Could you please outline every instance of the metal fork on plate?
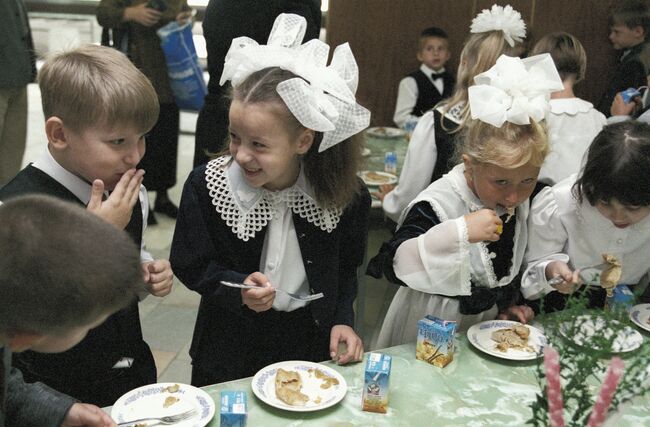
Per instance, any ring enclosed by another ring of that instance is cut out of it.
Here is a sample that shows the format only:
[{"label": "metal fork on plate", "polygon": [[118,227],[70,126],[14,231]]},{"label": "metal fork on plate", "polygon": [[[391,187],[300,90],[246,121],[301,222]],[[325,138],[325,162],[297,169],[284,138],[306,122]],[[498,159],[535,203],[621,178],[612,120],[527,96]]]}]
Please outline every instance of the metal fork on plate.
[{"label": "metal fork on plate", "polygon": [[[146,426],[155,425],[171,425],[190,418],[194,416],[197,413],[196,408],[188,411],[174,415],[168,416],[158,417],[154,417],[142,418],[134,420],[118,423],[118,427],[131,427],[138,423],[147,422]],[[153,422],[155,424],[150,424]]]},{"label": "metal fork on plate", "polygon": [[[580,275],[581,276],[583,280],[585,280],[583,276],[582,275],[582,271],[585,270],[592,269],[601,270],[601,271],[609,265],[608,263],[601,263],[599,264],[585,267],[580,269],[581,270]],[[565,280],[562,276],[557,276],[553,278],[548,280],[548,282],[549,286],[554,287],[558,286],[560,284]]]},{"label": "metal fork on plate", "polygon": [[[291,293],[279,288],[274,288],[276,292],[281,292],[289,296],[290,298],[301,301],[311,301],[319,299],[325,296],[323,293],[312,294],[308,295],[302,295]],[[236,283],[225,281],[221,281],[221,284],[231,287],[245,289],[255,289],[259,288],[259,286],[243,284],[244,283]]]}]

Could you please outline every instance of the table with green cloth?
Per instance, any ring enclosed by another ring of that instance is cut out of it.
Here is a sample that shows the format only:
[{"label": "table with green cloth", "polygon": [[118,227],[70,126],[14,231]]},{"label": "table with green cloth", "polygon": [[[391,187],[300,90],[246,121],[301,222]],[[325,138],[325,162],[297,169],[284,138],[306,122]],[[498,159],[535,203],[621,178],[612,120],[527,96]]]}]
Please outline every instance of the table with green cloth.
[{"label": "table with green cloth", "polygon": [[[474,426],[524,426],[532,413],[529,407],[539,390],[535,372],[536,361],[516,362],[492,357],[477,350],[469,343],[465,335],[457,335],[455,359],[444,368],[439,368],[422,361],[415,359],[415,342],[378,351],[393,356],[389,387],[388,414],[383,414],[361,411],[361,403],[366,355],[364,362],[345,366],[338,366],[330,362],[323,363],[337,370],[346,380],[348,389],[345,398],[333,407],[313,412],[290,412],[269,406],[254,396],[249,378],[208,386],[203,389],[214,399],[217,409],[215,417],[207,426],[214,427],[219,426],[219,408],[220,390],[246,391],[248,395],[248,412],[247,427],[296,426]],[[635,399],[626,409],[621,418],[610,425],[621,426],[650,426],[650,395]],[[644,333],[646,346],[648,336]]]},{"label": "table with green cloth", "polygon": [[[405,137],[383,138],[375,137],[364,132],[364,147],[368,149],[369,153],[365,155],[362,166],[362,170],[384,172],[384,160],[386,152],[394,152],[397,157],[397,175],[399,176],[404,162],[408,146],[408,142]],[[381,202],[373,197],[373,202],[372,206],[377,208],[381,207]],[[371,193],[378,190],[378,186],[368,186]]]}]

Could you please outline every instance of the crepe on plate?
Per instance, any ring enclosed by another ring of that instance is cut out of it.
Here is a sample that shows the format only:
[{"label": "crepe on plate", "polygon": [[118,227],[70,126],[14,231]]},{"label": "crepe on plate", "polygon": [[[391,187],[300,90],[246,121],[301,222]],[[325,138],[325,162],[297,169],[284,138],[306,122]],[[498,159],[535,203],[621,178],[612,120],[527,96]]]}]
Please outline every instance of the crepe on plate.
[{"label": "crepe on plate", "polygon": [[605,264],[607,264],[600,277],[600,281],[601,287],[607,290],[607,296],[611,297],[613,294],[613,290],[617,285],[621,278],[622,272],[622,266],[620,261],[615,255],[607,254],[601,254]]},{"label": "crepe on plate", "polygon": [[370,171],[365,174],[366,179],[375,182],[381,183],[385,183],[389,182],[390,178],[389,176],[380,174],[376,172]]},{"label": "crepe on plate", "polygon": [[531,331],[525,326],[521,325],[517,325],[512,327],[499,329],[491,333],[491,339],[496,342],[497,342],[496,349],[503,352],[506,352],[510,349],[515,349],[530,352],[534,352],[533,348],[528,345],[528,339]]},{"label": "crepe on plate", "polygon": [[278,368],[275,379],[275,390],[277,398],[286,403],[292,406],[303,406],[309,399],[309,397],[301,392],[302,384],[302,380],[298,372],[292,371],[287,371],[281,368]]}]

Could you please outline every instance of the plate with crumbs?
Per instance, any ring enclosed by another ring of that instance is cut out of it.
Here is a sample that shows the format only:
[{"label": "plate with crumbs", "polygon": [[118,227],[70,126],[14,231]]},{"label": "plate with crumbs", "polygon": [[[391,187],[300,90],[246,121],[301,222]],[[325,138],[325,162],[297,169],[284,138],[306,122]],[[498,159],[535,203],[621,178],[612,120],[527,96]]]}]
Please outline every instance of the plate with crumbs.
[{"label": "plate with crumbs", "polygon": [[646,331],[650,331],[650,304],[640,304],[636,305],[630,309],[630,319],[638,326]]},{"label": "plate with crumbs", "polygon": [[393,184],[397,183],[398,179],[396,175],[389,173],[381,171],[361,171],[357,174],[364,182],[367,186],[378,186],[386,184]]},{"label": "plate with crumbs", "polygon": [[506,320],[494,320],[481,322],[471,326],[467,332],[467,336],[470,343],[479,350],[485,353],[499,358],[511,360],[533,360],[541,356],[544,348],[547,344],[547,339],[541,330],[535,327],[529,325],[525,325],[519,322]]},{"label": "plate with crumbs", "polygon": [[[252,380],[251,386],[254,394],[265,403],[276,408],[296,412],[307,412],[316,411],[330,407],[338,403],[345,397],[347,390],[347,385],[343,376],[331,367],[317,363],[305,361],[284,361],[267,366],[256,373]],[[300,398],[290,404],[284,394],[281,399],[276,392],[283,385],[279,385],[280,375],[297,380],[300,384],[297,394]]]},{"label": "plate with crumbs", "polygon": [[192,410],[196,411],[195,415],[187,419],[173,424],[178,427],[204,427],[211,421],[215,413],[215,405],[213,399],[204,391],[191,385],[175,383],[157,383],[143,386],[127,392],[116,401],[111,410],[111,416],[116,423],[123,423],[132,420],[150,417],[160,417],[174,415]]},{"label": "plate with crumbs", "polygon": [[575,333],[571,334],[569,324],[565,323],[561,324],[559,330],[561,335],[567,339],[573,341],[576,345],[584,347],[588,346],[596,348],[593,337],[598,336],[602,337],[608,340],[613,338],[610,351],[613,353],[621,353],[633,351],[640,347],[643,342],[643,338],[641,334],[629,326],[624,326],[615,320],[611,320],[609,326],[604,318],[585,315],[581,315],[576,318],[576,324],[579,330]]}]

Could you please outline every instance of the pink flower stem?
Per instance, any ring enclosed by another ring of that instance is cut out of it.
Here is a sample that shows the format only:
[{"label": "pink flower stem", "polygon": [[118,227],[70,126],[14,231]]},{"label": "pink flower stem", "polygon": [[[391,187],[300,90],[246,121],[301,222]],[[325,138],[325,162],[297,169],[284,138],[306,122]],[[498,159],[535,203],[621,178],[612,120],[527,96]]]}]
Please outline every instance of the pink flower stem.
[{"label": "pink flower stem", "polygon": [[602,425],[609,409],[619,381],[624,371],[624,362],[618,357],[613,357],[610,363],[598,396],[588,422],[588,427],[598,427]]},{"label": "pink flower stem", "polygon": [[549,427],[564,427],[563,409],[563,403],[560,379],[559,353],[554,348],[547,346],[544,350],[544,363],[546,379],[546,388],[550,422]]}]

